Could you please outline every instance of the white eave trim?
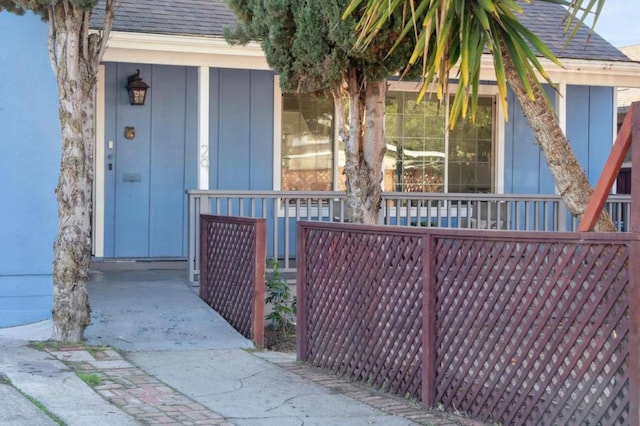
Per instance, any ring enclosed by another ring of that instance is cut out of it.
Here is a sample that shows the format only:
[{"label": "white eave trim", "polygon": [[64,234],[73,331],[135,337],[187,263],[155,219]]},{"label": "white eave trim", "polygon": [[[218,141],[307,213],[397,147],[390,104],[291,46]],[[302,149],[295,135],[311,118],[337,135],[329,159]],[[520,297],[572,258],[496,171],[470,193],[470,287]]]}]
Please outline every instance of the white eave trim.
[{"label": "white eave trim", "polygon": [[222,37],[205,37],[122,32],[111,32],[103,60],[105,62],[121,62],[192,66],[201,66],[266,70],[270,70],[261,47],[258,43],[252,43],[242,46],[231,46]]},{"label": "white eave trim", "polygon": [[[540,58],[540,62],[552,81],[557,82],[562,82],[568,84],[598,86],[621,87],[640,87],[640,62],[626,62],[578,59],[559,59],[563,67],[560,67],[548,60]],[[491,55],[484,55],[481,67],[481,80],[494,81],[495,77],[493,70],[493,61]]]},{"label": "white eave trim", "polygon": [[[270,70],[260,44],[252,43],[241,46],[231,46],[221,37],[188,36],[125,32],[113,31],[110,35],[108,46],[102,61],[109,62],[148,63],[153,64],[214,67],[265,70]],[[640,88],[640,62],[626,62],[574,59],[561,59],[562,68],[545,59],[539,59],[553,82],[561,81],[567,84],[617,87],[633,87]],[[494,82],[493,61],[491,55],[484,55],[482,62],[481,80]],[[453,69],[451,75],[455,77],[457,69]]]}]

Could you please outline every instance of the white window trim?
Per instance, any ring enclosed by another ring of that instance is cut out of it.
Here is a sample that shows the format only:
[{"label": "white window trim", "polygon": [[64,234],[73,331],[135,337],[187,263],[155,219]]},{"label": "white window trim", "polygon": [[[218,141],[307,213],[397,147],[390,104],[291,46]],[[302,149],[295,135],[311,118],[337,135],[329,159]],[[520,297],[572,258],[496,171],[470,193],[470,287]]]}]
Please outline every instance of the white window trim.
[{"label": "white window trim", "polygon": [[[493,166],[494,172],[493,180],[494,182],[494,193],[500,194],[504,193],[504,177],[505,137],[505,125],[504,114],[499,97],[499,91],[497,85],[480,85],[478,95],[482,96],[493,97],[494,107],[494,129],[495,157]],[[422,87],[422,83],[418,82],[396,81],[388,81],[387,91],[408,92],[418,92]],[[448,188],[448,162],[445,162],[445,188]],[[453,84],[449,86],[449,93],[453,94],[457,89],[457,85]],[[445,155],[448,159],[448,143],[445,143]],[[446,109],[445,112],[448,117],[449,106],[447,101],[445,104]]]},{"label": "white window trim", "polygon": [[[97,74],[96,93],[96,100],[95,104],[96,110],[96,132],[95,137],[96,139],[94,164],[95,176],[94,182],[93,217],[94,226],[92,228],[93,253],[95,257],[104,257],[104,237],[105,215],[104,209],[105,203],[105,129],[105,65],[99,65]],[[108,144],[112,145],[114,141],[109,141]]]},{"label": "white window trim", "polygon": [[[494,96],[494,132],[495,144],[494,185],[494,193],[504,193],[504,163],[505,141],[505,127],[504,114],[501,103],[497,101],[499,96],[498,87],[494,85],[480,85],[479,90],[479,96]],[[279,78],[276,74],[274,78],[274,127],[273,150],[274,154],[273,165],[274,175],[273,190],[281,190],[282,164],[281,154],[282,150],[281,122],[282,118],[282,93],[279,83]],[[422,83],[418,82],[396,81],[388,81],[387,91],[417,92],[421,89]],[[334,155],[334,190],[337,190],[337,184],[339,164],[339,155]],[[339,135],[339,130],[334,123],[334,153],[338,153]],[[450,93],[454,93],[458,85],[450,85]],[[335,107],[334,115],[339,113]]]},{"label": "white window trim", "polygon": [[273,188],[276,192],[281,190],[282,168],[282,142],[283,138],[282,131],[282,92],[279,81],[279,75],[274,75],[274,102],[273,127],[274,131],[273,138]]}]

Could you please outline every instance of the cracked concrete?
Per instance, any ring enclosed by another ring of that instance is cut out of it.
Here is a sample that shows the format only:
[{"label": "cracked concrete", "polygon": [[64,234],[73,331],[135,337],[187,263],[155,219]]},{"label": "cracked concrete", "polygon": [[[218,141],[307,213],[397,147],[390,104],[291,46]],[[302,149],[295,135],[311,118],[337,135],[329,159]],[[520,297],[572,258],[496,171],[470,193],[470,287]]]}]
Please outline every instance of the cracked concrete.
[{"label": "cracked concrete", "polygon": [[[149,385],[152,378],[156,393],[162,394],[166,384],[191,400],[198,410],[218,413],[214,424],[249,426],[381,425],[400,426],[416,424],[445,426],[458,425],[480,425],[476,422],[458,421],[411,406],[406,400],[395,400],[355,387],[347,381],[311,371],[309,367],[295,362],[295,355],[249,350],[253,345],[229,326],[221,317],[202,302],[185,280],[186,270],[141,270],[123,270],[108,264],[93,272],[89,286],[89,297],[93,312],[93,322],[84,334],[91,344],[110,344],[124,352],[124,360],[114,361],[117,357],[91,361],[86,354],[53,353],[59,359],[99,368],[127,368],[126,360],[138,367],[123,370],[139,370],[150,379],[139,383],[140,388]],[[124,425],[138,423],[131,416],[141,416],[152,407],[138,399],[129,416],[104,400],[63,364],[49,354],[22,346],[26,340],[44,340],[51,336],[51,321],[13,330],[0,330],[0,376],[7,376],[14,386],[35,397],[68,425]],[[14,392],[2,385],[7,398],[23,406],[27,417],[35,416]],[[4,424],[3,409],[7,404],[0,398],[0,424]],[[128,403],[137,397],[138,388],[133,386]],[[45,424],[36,420],[32,424]]]},{"label": "cracked concrete", "polygon": [[403,418],[390,415],[319,385],[307,381],[296,375],[283,370],[273,363],[265,361],[254,354],[240,349],[230,350],[215,350],[156,352],[132,352],[126,356],[136,365],[202,405],[219,413],[235,425],[317,425],[338,424],[361,425],[410,425],[415,423]]}]

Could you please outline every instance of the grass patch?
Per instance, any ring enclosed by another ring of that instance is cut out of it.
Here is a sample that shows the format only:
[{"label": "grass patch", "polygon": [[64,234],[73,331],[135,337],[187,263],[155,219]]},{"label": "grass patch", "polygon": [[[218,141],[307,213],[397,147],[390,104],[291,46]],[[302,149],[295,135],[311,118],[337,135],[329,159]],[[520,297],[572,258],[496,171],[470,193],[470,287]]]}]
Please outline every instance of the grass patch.
[{"label": "grass patch", "polygon": [[99,375],[94,373],[90,373],[76,372],[77,376],[82,380],[88,385],[93,388],[94,387],[99,386],[102,384],[102,380],[100,376]]},{"label": "grass patch", "polygon": [[[21,394],[33,404],[41,411],[50,418],[56,423],[61,426],[66,426],[65,422],[53,413],[37,399],[25,393],[19,389],[14,387],[17,391]],[[5,376],[4,379],[8,380]]]},{"label": "grass patch", "polygon": [[113,348],[107,345],[101,345],[99,346],[86,346],[87,353],[88,352],[94,359],[98,359],[97,353],[104,352],[111,349],[112,350],[119,353],[118,351],[117,351]]},{"label": "grass patch", "polygon": [[29,347],[42,351],[44,351],[47,349],[52,349],[56,350],[60,348],[62,345],[62,343],[56,341],[50,340],[47,340],[43,341],[30,341],[29,343]]}]

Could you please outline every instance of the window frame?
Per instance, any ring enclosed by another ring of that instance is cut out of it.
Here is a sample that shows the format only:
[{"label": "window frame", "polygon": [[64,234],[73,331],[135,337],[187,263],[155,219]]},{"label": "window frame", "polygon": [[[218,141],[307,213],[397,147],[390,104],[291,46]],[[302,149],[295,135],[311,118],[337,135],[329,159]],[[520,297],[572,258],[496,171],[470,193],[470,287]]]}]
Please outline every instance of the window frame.
[{"label": "window frame", "polygon": [[[493,193],[504,194],[504,166],[505,144],[505,129],[504,112],[498,99],[499,93],[495,83],[487,82],[482,82],[479,87],[479,96],[493,97],[494,108],[493,129],[493,146],[492,150],[494,155],[493,164]],[[279,83],[279,77],[274,75],[274,99],[273,178],[273,187],[276,192],[282,190],[282,93]],[[333,181],[332,186],[334,191],[338,191],[340,149],[339,148],[339,131],[338,126],[334,125],[333,154]],[[422,86],[422,82],[409,81],[387,80],[387,91],[418,92]],[[444,191],[448,193],[448,140],[445,146],[445,181],[447,186]],[[454,93],[457,89],[457,84],[450,84],[448,93]],[[334,105],[334,117],[339,113],[338,107]],[[448,114],[448,102],[446,102],[446,111]]]}]

